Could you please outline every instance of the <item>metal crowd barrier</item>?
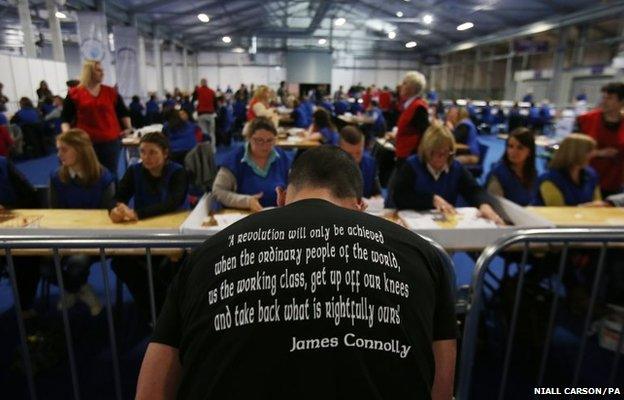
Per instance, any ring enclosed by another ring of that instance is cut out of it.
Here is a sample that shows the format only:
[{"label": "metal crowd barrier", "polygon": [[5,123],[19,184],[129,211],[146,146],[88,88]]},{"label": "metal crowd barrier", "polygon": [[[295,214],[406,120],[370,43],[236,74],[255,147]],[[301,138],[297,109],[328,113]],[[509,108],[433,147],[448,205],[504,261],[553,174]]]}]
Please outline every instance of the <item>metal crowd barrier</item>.
[{"label": "metal crowd barrier", "polygon": [[[152,254],[155,249],[193,249],[205,241],[207,237],[172,235],[161,235],[146,237],[118,238],[34,237],[0,237],[0,250],[5,252],[6,262],[13,292],[22,356],[25,368],[29,394],[32,400],[38,399],[29,351],[26,339],[26,331],[20,303],[13,258],[19,256],[12,253],[27,250],[42,250],[51,251],[62,303],[66,301],[61,268],[61,251],[66,250],[88,250],[92,253],[95,249],[99,255],[105,293],[105,307],[113,366],[113,373],[116,399],[122,399],[121,378],[111,298],[108,265],[106,261],[107,251],[118,249],[144,249],[147,265],[147,276],[149,287],[151,322],[154,327],[156,320],[156,308],[153,279],[152,262]],[[72,333],[67,308],[62,307],[62,316],[72,384],[73,396],[76,400],[81,398]],[[452,260],[442,246],[428,238],[424,237],[438,252],[442,264],[447,270],[451,284],[455,286],[455,274]]]},{"label": "metal crowd barrier", "polygon": [[[490,269],[496,256],[509,256],[515,253],[516,273],[510,273],[509,266],[505,265],[503,278],[498,280],[499,285],[506,278],[512,277],[517,283],[513,300],[506,338],[491,338],[501,339],[505,349],[502,365],[493,367],[488,364],[488,371],[498,374],[502,370],[501,379],[488,379],[494,385],[498,384],[497,399],[509,398],[510,374],[511,361],[518,325],[524,322],[520,320],[520,309],[523,296],[528,297],[523,291],[529,269],[529,255],[547,251],[553,251],[559,253],[558,263],[553,264],[551,279],[555,280],[552,290],[552,297],[542,351],[538,356],[540,365],[535,371],[531,370],[530,374],[535,376],[534,388],[553,387],[545,379],[551,349],[556,317],[562,294],[563,279],[566,267],[569,267],[570,251],[593,251],[598,254],[594,276],[589,279],[591,286],[587,311],[583,318],[580,344],[575,358],[571,380],[564,384],[571,388],[584,385],[580,379],[596,304],[605,272],[605,265],[615,260],[607,258],[607,251],[617,247],[624,253],[624,229],[539,229],[518,231],[502,238],[485,249],[477,260],[472,280],[470,308],[466,319],[461,352],[457,400],[468,400],[473,393],[472,375],[475,368],[475,357],[477,353],[477,341],[480,330],[484,327],[482,316],[488,305],[484,292],[493,288],[486,278],[495,276]],[[619,332],[619,339],[612,358],[610,372],[606,378],[605,386],[615,388],[623,382],[616,382],[621,349],[624,343],[624,329]],[[523,398],[534,397],[533,391]]]},{"label": "metal crowd barrier", "polygon": [[[51,251],[55,273],[59,288],[61,301],[65,303],[65,295],[61,267],[61,250],[96,250],[99,255],[105,293],[105,306],[109,338],[112,356],[115,391],[115,399],[122,399],[121,380],[119,365],[119,360],[113,316],[108,267],[106,260],[107,252],[117,249],[145,249],[149,290],[151,318],[152,326],[156,321],[156,310],[153,279],[152,262],[152,253],[154,249],[192,249],[205,241],[207,237],[168,235],[150,236],[152,237],[112,238],[40,237],[0,237],[0,249],[5,252],[6,264],[13,292],[21,348],[30,398],[34,400],[38,397],[36,391],[32,365],[27,342],[25,325],[23,321],[13,258],[19,256],[13,254],[19,251],[47,250]],[[72,335],[67,308],[63,306],[62,317],[74,399],[81,399]]]}]

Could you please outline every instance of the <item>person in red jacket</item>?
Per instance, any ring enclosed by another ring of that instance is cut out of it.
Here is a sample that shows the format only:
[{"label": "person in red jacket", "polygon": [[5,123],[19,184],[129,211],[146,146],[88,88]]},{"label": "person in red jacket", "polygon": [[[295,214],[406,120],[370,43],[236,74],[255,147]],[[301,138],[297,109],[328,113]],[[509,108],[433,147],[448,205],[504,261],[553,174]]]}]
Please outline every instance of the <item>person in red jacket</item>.
[{"label": "person in red jacket", "polygon": [[428,103],[421,97],[426,85],[426,78],[422,73],[415,71],[411,71],[406,74],[400,87],[400,94],[401,98],[405,99],[402,105],[402,111],[397,123],[397,130],[395,148],[397,163],[398,165],[406,158],[417,151],[420,140],[429,125],[428,112]]},{"label": "person in red jacket", "polygon": [[[121,146],[121,136],[130,133],[132,129],[130,116],[122,98],[115,88],[102,84],[104,72],[100,62],[95,60],[86,60],[82,68],[81,78],[78,86],[70,88],[64,102],[61,118],[62,122],[61,127],[62,132],[66,132],[72,127],[84,130],[91,138],[98,159],[111,173],[116,174]],[[119,122],[125,126],[123,132]]]},{"label": "person in red jacket", "polygon": [[200,85],[196,87],[193,96],[193,102],[197,101],[196,111],[198,115],[197,122],[204,135],[209,135],[214,154],[216,154],[216,131],[215,127],[216,115],[216,96],[214,91],[208,87],[206,79],[201,79]]},{"label": "person in red jacket", "polygon": [[603,197],[620,192],[622,188],[624,173],[624,82],[612,82],[602,87],[602,99],[600,107],[577,117],[578,130],[592,137],[597,143],[597,149],[591,162],[591,166],[595,169],[600,178],[600,186]]}]

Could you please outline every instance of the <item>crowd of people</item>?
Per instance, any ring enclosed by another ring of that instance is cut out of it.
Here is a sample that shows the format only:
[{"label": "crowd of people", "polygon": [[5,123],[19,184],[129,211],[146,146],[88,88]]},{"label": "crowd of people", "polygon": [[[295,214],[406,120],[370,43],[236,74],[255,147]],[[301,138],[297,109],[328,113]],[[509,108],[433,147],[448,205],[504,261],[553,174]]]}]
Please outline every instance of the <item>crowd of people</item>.
[{"label": "crowd of people", "polygon": [[[29,156],[46,155],[46,137],[56,146],[60,166],[49,175],[49,207],[76,209],[107,209],[112,223],[140,220],[188,207],[189,178],[184,166],[186,156],[199,144],[208,143],[214,155],[219,148],[241,138],[243,142],[221,158],[211,186],[205,188],[222,207],[258,211],[284,204],[284,191],[307,198],[322,198],[341,205],[349,198],[349,208],[363,210],[372,199],[384,197],[386,206],[399,209],[436,210],[445,214],[454,213],[461,200],[479,210],[481,216],[501,226],[506,223],[496,211],[494,196],[502,196],[520,205],[571,206],[606,206],[619,203],[608,198],[622,191],[624,172],[624,83],[616,82],[604,86],[601,107],[578,117],[576,130],[561,142],[544,174],[537,174],[535,133],[545,122],[540,113],[515,127],[511,110],[505,152],[480,185],[469,167],[483,161],[478,139],[480,123],[496,123],[485,109],[477,118],[470,105],[443,110],[427,101],[425,76],[415,71],[407,73],[395,92],[385,88],[353,86],[346,94],[341,87],[331,96],[321,88],[295,97],[282,82],[276,92],[264,85],[214,91],[203,78],[191,94],[176,90],[161,102],[152,94],[144,105],[136,95],[127,107],[115,88],[102,84],[104,72],[98,61],[85,62],[79,83],[73,82],[65,99],[53,95],[43,81],[37,92],[40,100],[36,107],[28,98],[20,98],[20,108],[9,121],[20,128]],[[6,119],[0,114],[0,208],[38,208],[35,190],[8,158],[13,144]],[[65,299],[58,307],[71,307],[78,299],[86,304],[94,316],[103,308],[87,281],[90,266],[95,260],[87,256],[73,255],[62,259]],[[122,257],[113,260],[113,269],[130,290],[139,309],[149,316],[149,295],[144,260]],[[43,259],[24,257],[19,260],[20,303],[26,317],[33,316],[33,298]],[[119,173],[121,138],[136,128],[162,122],[162,130],[143,134],[139,146],[140,162]],[[302,137],[331,150],[301,151],[295,156],[277,146],[278,128],[282,120],[303,130]],[[386,186],[382,188],[375,152],[378,137],[393,142],[395,150],[392,172]],[[163,256],[155,260],[154,286],[158,312],[164,304],[166,289],[173,276],[171,263]],[[179,347],[180,336],[162,322],[157,336],[162,344]],[[168,319],[176,322],[185,309],[178,304],[166,306]],[[361,116],[357,124],[347,124],[339,117],[348,113]],[[266,222],[260,216],[247,222],[250,228]],[[334,210],[329,210],[322,218],[343,218]],[[447,327],[438,340],[455,338]],[[345,196],[331,182],[350,188]],[[188,283],[175,283],[178,295]],[[328,171],[327,166],[346,169]]]}]

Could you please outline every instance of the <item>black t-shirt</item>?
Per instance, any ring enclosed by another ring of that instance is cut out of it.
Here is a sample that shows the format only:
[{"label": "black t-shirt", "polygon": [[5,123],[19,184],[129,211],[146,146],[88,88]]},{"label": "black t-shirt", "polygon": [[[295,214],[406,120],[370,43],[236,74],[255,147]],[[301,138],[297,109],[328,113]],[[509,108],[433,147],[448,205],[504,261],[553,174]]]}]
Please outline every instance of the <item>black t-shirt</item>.
[{"label": "black t-shirt", "polygon": [[435,371],[432,341],[456,338],[454,307],[448,274],[434,249],[421,238],[396,224],[377,217],[339,207],[322,199],[301,200],[285,207],[257,213],[234,224],[209,239],[192,254],[172,284],[152,341],[179,348],[183,371],[178,396],[187,399],[275,399],[429,399]]}]

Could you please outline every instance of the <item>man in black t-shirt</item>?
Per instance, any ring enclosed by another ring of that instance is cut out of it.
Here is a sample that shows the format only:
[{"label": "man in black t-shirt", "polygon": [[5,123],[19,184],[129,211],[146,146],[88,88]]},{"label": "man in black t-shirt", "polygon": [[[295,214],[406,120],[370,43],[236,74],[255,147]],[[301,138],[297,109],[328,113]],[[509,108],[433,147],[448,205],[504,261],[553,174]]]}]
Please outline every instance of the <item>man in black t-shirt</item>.
[{"label": "man in black t-shirt", "polygon": [[420,237],[391,222],[361,212],[362,181],[359,169],[347,153],[335,147],[323,146],[304,152],[293,165],[286,191],[278,190],[278,203],[284,207],[256,213],[232,225],[209,239],[192,254],[173,282],[142,365],[137,391],[137,399],[159,398],[213,399],[452,399],[456,332],[453,298],[448,273],[435,250]]}]

